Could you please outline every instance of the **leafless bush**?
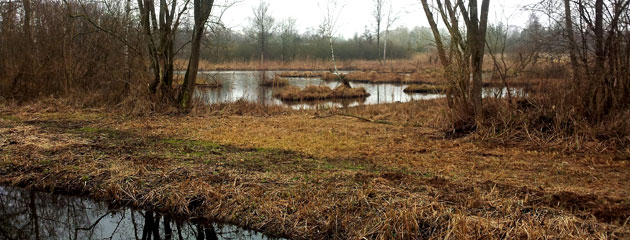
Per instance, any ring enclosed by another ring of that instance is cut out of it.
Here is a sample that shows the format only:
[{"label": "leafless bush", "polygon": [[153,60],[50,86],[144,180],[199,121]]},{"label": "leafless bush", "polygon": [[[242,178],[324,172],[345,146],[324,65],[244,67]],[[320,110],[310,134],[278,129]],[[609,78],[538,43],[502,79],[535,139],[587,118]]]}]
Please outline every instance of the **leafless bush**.
[{"label": "leafless bush", "polygon": [[[87,105],[95,105],[104,104],[115,105],[132,96],[137,97],[132,91],[137,91],[137,86],[146,85],[147,74],[142,54],[136,47],[139,40],[136,29],[130,29],[131,23],[116,7],[107,8],[93,4],[80,5],[75,2],[64,3],[59,1],[24,0],[0,5],[2,20],[0,28],[0,92],[4,98],[11,99],[21,102],[35,100],[41,97],[69,97],[80,100]],[[101,28],[126,35],[127,45],[79,17],[79,13],[73,9],[81,9],[81,14],[97,22]]]}]

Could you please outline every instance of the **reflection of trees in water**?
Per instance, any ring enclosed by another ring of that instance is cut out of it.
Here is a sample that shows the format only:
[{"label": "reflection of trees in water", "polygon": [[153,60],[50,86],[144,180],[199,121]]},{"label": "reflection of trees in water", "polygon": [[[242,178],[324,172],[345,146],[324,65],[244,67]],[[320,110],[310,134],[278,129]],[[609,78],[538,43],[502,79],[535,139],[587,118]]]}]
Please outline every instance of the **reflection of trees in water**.
[{"label": "reflection of trees in water", "polygon": [[230,239],[255,238],[263,238],[262,235],[233,227],[219,226],[218,232],[212,224],[194,224],[178,220],[149,211],[128,210],[113,210],[87,199],[65,196],[31,192],[18,189],[0,187],[0,239],[136,239],[140,240],[163,239],[170,240],[193,239],[214,240],[220,237]]}]

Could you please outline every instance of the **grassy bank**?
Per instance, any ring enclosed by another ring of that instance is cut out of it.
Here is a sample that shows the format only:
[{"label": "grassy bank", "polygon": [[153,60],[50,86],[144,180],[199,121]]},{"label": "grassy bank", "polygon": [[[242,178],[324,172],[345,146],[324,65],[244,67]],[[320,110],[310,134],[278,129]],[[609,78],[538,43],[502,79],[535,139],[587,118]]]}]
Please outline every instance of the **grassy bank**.
[{"label": "grassy bank", "polygon": [[275,109],[267,110],[246,105],[246,109],[228,110],[239,106],[222,106],[207,113],[187,116],[162,116],[131,117],[102,110],[76,110],[48,106],[2,107],[0,115],[0,182],[17,186],[84,194],[98,199],[114,201],[181,214],[194,215],[251,228],[274,235],[302,239],[391,239],[437,238],[468,239],[540,238],[578,239],[595,238],[628,238],[630,229],[627,223],[630,216],[630,159],[605,152],[566,153],[550,151],[534,151],[524,147],[507,148],[474,143],[471,138],[447,139],[434,123],[440,122],[440,100],[326,111],[290,111]]}]

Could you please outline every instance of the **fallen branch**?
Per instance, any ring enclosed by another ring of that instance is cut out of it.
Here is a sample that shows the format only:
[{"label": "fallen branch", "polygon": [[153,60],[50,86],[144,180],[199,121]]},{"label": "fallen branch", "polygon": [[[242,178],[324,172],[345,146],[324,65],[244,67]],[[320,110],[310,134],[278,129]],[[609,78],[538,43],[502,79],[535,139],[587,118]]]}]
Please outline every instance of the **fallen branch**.
[{"label": "fallen branch", "polygon": [[357,118],[357,119],[368,122],[381,124],[392,125],[393,125],[393,123],[388,121],[380,120],[376,120],[370,119],[363,117],[346,113],[338,113],[338,115],[349,117]]}]

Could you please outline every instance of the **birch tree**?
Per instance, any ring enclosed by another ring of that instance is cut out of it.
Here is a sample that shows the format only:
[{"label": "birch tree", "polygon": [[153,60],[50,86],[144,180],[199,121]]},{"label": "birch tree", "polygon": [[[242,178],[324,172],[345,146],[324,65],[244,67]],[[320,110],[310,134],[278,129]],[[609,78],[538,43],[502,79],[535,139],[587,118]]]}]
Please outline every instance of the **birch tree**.
[{"label": "birch tree", "polygon": [[393,1],[389,1],[389,9],[387,13],[387,16],[385,24],[385,34],[384,38],[383,57],[383,64],[386,64],[387,60],[387,51],[389,32],[394,23],[399,19],[398,14],[393,10],[394,8]]},{"label": "birch tree", "polygon": [[338,76],[341,79],[344,86],[350,88],[350,83],[341,75],[339,73],[336,62],[334,50],[334,36],[336,32],[337,22],[342,12],[345,5],[335,0],[324,0],[324,6],[320,5],[323,15],[323,20],[320,26],[323,36],[329,40],[329,43],[331,55],[331,59],[333,64],[334,70],[334,74]]}]

